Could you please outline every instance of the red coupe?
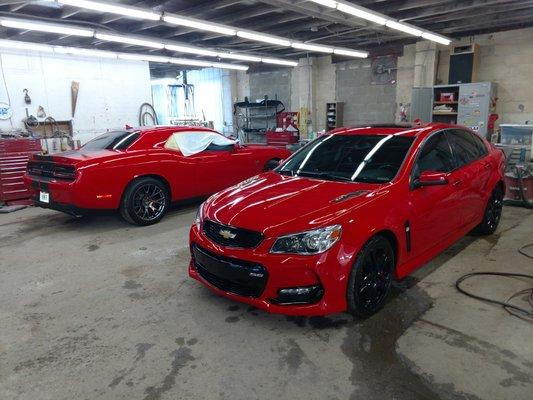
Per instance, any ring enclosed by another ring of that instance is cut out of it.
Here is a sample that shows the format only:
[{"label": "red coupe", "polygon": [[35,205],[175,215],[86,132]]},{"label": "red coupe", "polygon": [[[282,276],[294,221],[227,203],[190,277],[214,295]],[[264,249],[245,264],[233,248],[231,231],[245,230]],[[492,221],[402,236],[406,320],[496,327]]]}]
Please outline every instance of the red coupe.
[{"label": "red coupe", "polygon": [[420,127],[378,126],[335,130],[317,139],[296,153],[273,171],[266,172],[212,196],[201,206],[190,233],[192,259],[188,273],[216,293],[271,312],[296,315],[319,315],[347,311],[362,317],[372,315],[385,303],[393,279],[401,279],[434,257],[471,230],[481,234],[492,234],[497,228],[502,211],[504,154],[470,130],[457,126],[434,124]]},{"label": "red coupe", "polygon": [[106,133],[89,142],[79,150],[50,156],[36,155],[29,163],[24,180],[31,191],[36,205],[61,211],[78,216],[94,210],[118,210],[126,221],[140,225],[148,225],[158,222],[165,214],[171,202],[205,196],[237,183],[260,172],[276,167],[281,159],[287,158],[290,154],[288,150],[260,145],[242,145],[206,128],[168,126],[151,128],[131,129]]}]

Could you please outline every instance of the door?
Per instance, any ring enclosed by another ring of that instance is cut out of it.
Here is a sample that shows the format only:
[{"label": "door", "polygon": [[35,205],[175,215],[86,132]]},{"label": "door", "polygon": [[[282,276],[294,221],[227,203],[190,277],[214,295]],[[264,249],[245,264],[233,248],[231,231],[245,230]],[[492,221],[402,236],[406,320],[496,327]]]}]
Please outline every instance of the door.
[{"label": "door", "polygon": [[483,141],[472,133],[461,129],[450,130],[449,137],[450,143],[455,159],[457,173],[461,175],[462,185],[461,213],[462,217],[462,225],[465,226],[480,220],[485,208],[488,181],[489,181],[492,168],[487,156],[488,151]]},{"label": "door", "polygon": [[461,223],[460,217],[462,182],[461,177],[454,171],[455,165],[450,145],[445,132],[441,131],[434,134],[427,139],[420,150],[413,168],[411,176],[412,181],[418,177],[423,172],[438,172],[445,173],[449,183],[443,185],[412,188],[409,193],[410,198],[409,225],[411,243],[410,258],[417,257],[447,239],[457,231]]}]

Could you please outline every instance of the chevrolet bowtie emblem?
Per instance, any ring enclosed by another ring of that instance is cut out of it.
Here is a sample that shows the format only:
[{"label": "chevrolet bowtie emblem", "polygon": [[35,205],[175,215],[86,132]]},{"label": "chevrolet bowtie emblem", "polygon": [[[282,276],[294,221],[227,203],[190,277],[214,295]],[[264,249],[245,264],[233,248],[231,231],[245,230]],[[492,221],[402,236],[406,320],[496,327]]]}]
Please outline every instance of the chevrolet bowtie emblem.
[{"label": "chevrolet bowtie emblem", "polygon": [[235,239],[236,236],[237,235],[228,230],[220,230],[219,233],[219,235],[223,237],[223,238],[227,240],[228,239]]}]

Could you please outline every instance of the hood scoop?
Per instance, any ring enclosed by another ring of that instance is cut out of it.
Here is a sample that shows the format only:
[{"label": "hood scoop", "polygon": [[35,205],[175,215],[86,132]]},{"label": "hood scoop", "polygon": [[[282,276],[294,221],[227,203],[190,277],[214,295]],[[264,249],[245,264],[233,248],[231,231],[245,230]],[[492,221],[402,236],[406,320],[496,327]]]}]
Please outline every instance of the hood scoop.
[{"label": "hood scoop", "polygon": [[344,194],[332,200],[331,203],[339,203],[347,200],[353,198],[362,196],[367,194],[371,192],[368,190],[359,190],[357,191],[352,192],[345,194]]}]

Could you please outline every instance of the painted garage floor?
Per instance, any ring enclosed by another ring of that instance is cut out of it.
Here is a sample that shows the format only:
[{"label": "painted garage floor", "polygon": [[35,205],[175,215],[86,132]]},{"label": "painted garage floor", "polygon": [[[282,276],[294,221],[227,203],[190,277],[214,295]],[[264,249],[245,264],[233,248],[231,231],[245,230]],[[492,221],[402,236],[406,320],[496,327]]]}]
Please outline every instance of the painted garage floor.
[{"label": "painted garage floor", "polygon": [[[423,399],[454,398],[477,399],[476,388],[454,385],[454,360],[433,362],[444,354],[426,354],[433,341],[442,344],[438,351],[450,350],[443,344],[449,339],[418,325],[429,312],[439,309],[439,299],[453,292],[452,282],[462,270],[469,271],[470,261],[492,256],[484,250],[532,221],[530,210],[506,208],[501,234],[491,239],[467,237],[394,289],[394,293],[384,310],[366,321],[355,321],[346,314],[317,318],[297,318],[272,315],[216,296],[187,277],[188,250],[187,233],[196,211],[196,206],[175,209],[158,225],[145,228],[131,227],[112,215],[76,220],[56,212],[32,208],[0,216],[0,399],[50,400],[69,399],[337,399]],[[448,303],[443,310],[442,323],[452,325],[462,318],[465,307],[489,307],[458,298],[455,312]],[[532,374],[533,366],[519,363],[521,354],[508,373],[492,368],[489,373]],[[511,398],[532,382],[526,377],[507,386]],[[454,273],[433,279],[444,268],[437,268],[455,262]],[[458,333],[455,344],[467,356],[469,346],[460,347],[466,339]],[[521,322],[524,334],[523,339],[531,338],[531,326]],[[502,310],[490,310],[502,318],[509,318]],[[522,256],[510,251],[508,262]],[[440,292],[429,295],[431,286],[440,288]]]}]

